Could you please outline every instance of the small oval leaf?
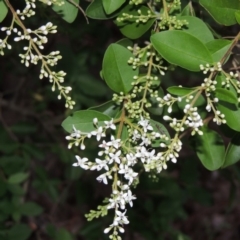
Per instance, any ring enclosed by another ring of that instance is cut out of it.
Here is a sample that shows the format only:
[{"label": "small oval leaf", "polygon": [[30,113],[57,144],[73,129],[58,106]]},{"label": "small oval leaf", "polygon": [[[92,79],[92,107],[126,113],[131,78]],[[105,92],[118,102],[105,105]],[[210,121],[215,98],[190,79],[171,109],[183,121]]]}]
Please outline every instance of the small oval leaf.
[{"label": "small oval leaf", "polygon": [[224,25],[228,26],[233,25],[237,23],[237,21],[235,17],[235,12],[240,13],[240,1],[238,0],[230,0],[232,1],[226,0],[210,0],[212,1],[206,0],[200,0],[200,4],[204,7],[215,20],[217,22]]},{"label": "small oval leaf", "polygon": [[81,110],[73,113],[73,116],[70,116],[65,119],[62,123],[62,127],[68,132],[71,133],[73,129],[73,125],[77,130],[79,130],[83,132],[88,133],[96,129],[94,125],[93,124],[93,119],[96,118],[98,119],[98,125],[100,126],[104,125],[104,121],[109,121],[110,119],[110,117],[102,113],[92,110]]},{"label": "small oval leaf", "polygon": [[228,145],[225,155],[225,159],[222,168],[224,168],[226,167],[234,164],[240,160],[240,134],[238,133],[233,137],[231,141]]},{"label": "small oval leaf", "polygon": [[117,105],[112,101],[108,101],[108,102],[101,104],[101,105],[89,108],[90,110],[94,110],[102,113],[112,118],[114,118],[116,115],[120,110],[120,109],[119,105]]},{"label": "small oval leaf", "polygon": [[112,13],[118,9],[124,4],[126,0],[102,0],[103,5],[104,9],[107,14],[111,14]]},{"label": "small oval leaf", "polygon": [[[59,14],[66,22],[71,23],[76,19],[78,12],[78,8],[68,1],[67,0],[63,0],[64,2],[64,4],[60,6],[56,5],[53,5],[52,8],[55,12]],[[73,0],[76,4],[77,5],[79,4],[79,0]]]},{"label": "small oval leaf", "polygon": [[238,102],[238,99],[236,95],[233,92],[226,89],[220,88],[216,88],[215,93],[216,93],[216,97],[220,100],[230,103],[234,104],[235,106]]},{"label": "small oval leaf", "polygon": [[219,101],[217,108],[219,111],[225,115],[226,123],[229,127],[236,131],[240,132],[240,126],[239,122],[240,116],[240,108],[237,108],[235,107],[231,104],[225,102]]},{"label": "small oval leaf", "polygon": [[213,34],[212,33],[204,22],[200,19],[196,17],[192,16],[177,16],[177,20],[185,20],[189,23],[188,24],[185,29],[184,27],[182,30],[192,35],[197,38],[204,43],[214,40]]},{"label": "small oval leaf", "polygon": [[224,155],[225,149],[223,141],[220,135],[216,132],[204,126],[201,130],[203,131],[203,135],[196,135],[193,137],[193,141],[194,149],[196,152],[198,157],[205,168],[211,171],[213,171],[220,168],[222,165],[224,161]]},{"label": "small oval leaf", "polygon": [[224,39],[217,39],[206,43],[206,46],[211,54],[214,62],[219,62],[223,57],[228,50],[232,43],[231,41]]},{"label": "small oval leaf", "polygon": [[8,8],[5,3],[4,1],[0,1],[0,22],[2,22],[5,18],[8,12]]},{"label": "small oval leaf", "polygon": [[199,40],[190,34],[189,33],[177,30],[168,30],[170,31],[165,31],[155,34],[151,36],[151,41],[155,49],[169,62],[187,69],[191,71],[200,71],[200,64],[206,65],[207,63],[212,64],[213,62],[212,57],[210,53],[204,44]]},{"label": "small oval leaf", "polygon": [[133,55],[129,50],[122,46],[118,44],[111,44],[106,51],[104,56],[103,63],[103,75],[108,86],[114,91],[119,93],[121,92],[128,93],[132,88],[133,77],[138,74],[138,70],[133,70],[132,66],[128,65],[128,61]]},{"label": "small oval leaf", "polygon": [[183,96],[188,94],[192,92],[194,92],[194,88],[189,88],[183,87],[174,86],[167,88],[167,91],[171,94],[179,96]]},{"label": "small oval leaf", "polygon": [[117,16],[118,13],[116,13],[108,15],[105,11],[104,9],[102,0],[93,0],[89,6],[88,6],[86,10],[86,14],[89,18],[103,20],[109,19],[114,17]]},{"label": "small oval leaf", "polygon": [[11,184],[19,184],[26,180],[28,178],[29,174],[27,173],[20,172],[15,174],[14,174],[9,177],[8,179],[8,183]]}]

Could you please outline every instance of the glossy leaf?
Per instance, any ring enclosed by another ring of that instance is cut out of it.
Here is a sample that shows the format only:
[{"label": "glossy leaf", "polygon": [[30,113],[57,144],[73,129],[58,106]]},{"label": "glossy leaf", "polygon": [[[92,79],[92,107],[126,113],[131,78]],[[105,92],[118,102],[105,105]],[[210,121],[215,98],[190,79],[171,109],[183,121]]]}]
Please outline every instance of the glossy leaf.
[{"label": "glossy leaf", "polygon": [[89,6],[88,6],[86,10],[86,14],[89,18],[103,20],[112,18],[116,16],[117,16],[118,13],[110,14],[111,15],[106,14],[105,10],[104,9],[102,0],[93,0]]},{"label": "glossy leaf", "polygon": [[214,40],[213,34],[212,33],[204,22],[200,19],[196,17],[192,16],[179,16],[178,15],[177,20],[185,20],[189,23],[188,24],[184,29],[183,27],[183,31],[188,33],[192,35],[197,38],[204,43]]},{"label": "glossy leaf", "polygon": [[181,16],[195,16],[195,12],[193,6],[192,7],[192,2],[189,2],[184,8],[181,13]]},{"label": "glossy leaf", "polygon": [[177,30],[172,30],[170,31],[165,31],[155,34],[151,36],[151,41],[155,49],[169,62],[187,69],[191,71],[200,71],[200,64],[204,65],[208,63],[212,63],[213,61],[210,53],[204,44],[199,40],[190,34],[189,33]]},{"label": "glossy leaf", "polygon": [[222,113],[225,115],[225,118],[227,122],[226,124],[231,128],[236,131],[240,132],[240,126],[239,122],[240,116],[240,108],[236,108],[231,105],[224,102],[219,101],[217,108]]},{"label": "glossy leaf", "polygon": [[120,110],[119,106],[117,105],[112,101],[108,101],[108,102],[101,104],[101,105],[89,108],[90,110],[94,110],[102,113],[112,118],[114,118],[116,115]]},{"label": "glossy leaf", "polygon": [[[146,32],[147,32],[152,25],[154,23],[155,19],[151,19],[145,23],[139,22],[141,23],[136,23],[134,20],[132,21],[121,22],[115,21],[116,24],[123,35],[131,39],[136,39],[140,37]],[[118,17],[121,17],[123,13],[126,13],[135,16],[139,16],[138,12],[136,11],[141,10],[141,15],[148,15],[149,8],[143,6],[136,8],[134,6],[128,5],[126,7],[122,9],[123,10],[119,13]]]},{"label": "glossy leaf", "polygon": [[214,62],[219,62],[223,57],[228,50],[232,43],[231,41],[223,39],[217,39],[212,41],[211,41],[207,43],[206,42],[206,46],[211,54]]},{"label": "glossy leaf", "polygon": [[4,1],[0,1],[0,22],[2,22],[5,18],[8,12],[8,8],[5,3]]},{"label": "glossy leaf", "polygon": [[176,86],[172,86],[172,87],[167,88],[167,91],[171,94],[179,96],[184,96],[194,91],[196,89],[192,88],[180,87]]},{"label": "glossy leaf", "polygon": [[28,173],[18,172],[18,173],[11,175],[8,179],[8,183],[11,184],[19,184],[26,180],[27,179],[29,175]]},{"label": "glossy leaf", "polygon": [[115,43],[118,44],[126,48],[129,46],[133,47],[131,46],[133,46],[133,42],[129,39],[128,38],[124,38],[120,40]]},{"label": "glossy leaf", "polygon": [[240,12],[235,12],[235,17],[238,24],[240,25]]},{"label": "glossy leaf", "polygon": [[213,171],[220,168],[222,165],[224,161],[224,154],[225,150],[223,141],[220,135],[216,132],[204,126],[201,130],[203,131],[203,135],[195,135],[194,138],[194,150],[196,151],[197,155],[204,167],[211,171]]},{"label": "glossy leaf", "polygon": [[218,23],[228,26],[233,25],[237,23],[237,21],[235,17],[235,13],[237,12],[237,14],[240,13],[240,1],[238,0],[230,0],[232,1],[226,0],[210,0],[212,1],[206,0],[200,0],[200,3]]},{"label": "glossy leaf", "polygon": [[138,70],[134,70],[131,68],[133,67],[128,64],[128,61],[133,55],[129,50],[122,46],[118,44],[111,44],[106,51],[104,56],[103,63],[103,75],[108,86],[114,91],[119,93],[121,92],[128,93],[132,88],[133,77],[138,74]]},{"label": "glossy leaf", "polygon": [[107,14],[111,14],[112,13],[118,9],[123,5],[126,0],[102,0],[103,5],[104,9]]},{"label": "glossy leaf", "polygon": [[[60,15],[66,22],[71,23],[76,19],[78,12],[78,8],[68,1],[67,0],[63,0],[64,2],[64,4],[60,6],[54,5],[53,4],[52,9]],[[73,0],[77,5],[79,4],[79,0]]]},{"label": "glossy leaf", "polygon": [[99,126],[104,125],[104,121],[109,121],[110,119],[110,117],[102,113],[92,110],[82,110],[74,112],[73,116],[70,116],[65,119],[62,123],[62,127],[68,132],[71,133],[73,129],[73,124],[76,129],[86,133],[90,132],[96,129],[94,125],[93,124],[93,119],[96,118],[98,119],[98,124]]},{"label": "glossy leaf", "polygon": [[220,100],[230,103],[234,104],[235,106],[238,102],[238,99],[236,95],[231,91],[223,88],[216,88],[215,93],[216,93],[216,97]]},{"label": "glossy leaf", "polygon": [[222,167],[224,168],[226,167],[234,164],[240,160],[240,135],[239,133],[235,135],[228,145],[225,155],[225,158],[224,163]]}]

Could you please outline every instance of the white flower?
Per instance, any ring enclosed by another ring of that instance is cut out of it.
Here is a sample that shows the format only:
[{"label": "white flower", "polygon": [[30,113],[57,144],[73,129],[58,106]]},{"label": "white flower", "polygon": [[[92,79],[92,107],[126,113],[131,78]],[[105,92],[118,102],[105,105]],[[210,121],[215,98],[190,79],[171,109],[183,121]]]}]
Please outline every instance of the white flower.
[{"label": "white flower", "polygon": [[91,170],[93,170],[97,169],[97,171],[100,171],[103,167],[107,172],[109,169],[109,168],[107,164],[107,161],[105,160],[101,160],[97,158],[95,160],[97,164],[92,167],[91,166]]},{"label": "white flower", "polygon": [[125,194],[124,192],[125,201],[128,202],[131,207],[133,206],[133,204],[132,200],[135,200],[137,198],[133,195],[132,194],[131,190],[128,190]]},{"label": "white flower", "polygon": [[113,123],[113,119],[109,120],[111,121],[104,121],[106,129],[107,128],[111,128],[112,130],[116,130],[116,127]]},{"label": "white flower", "polygon": [[121,144],[120,145],[121,140],[119,139],[115,139],[113,135],[111,135],[111,142],[110,140],[107,144],[107,146],[112,146],[117,149],[119,148]]},{"label": "white flower", "polygon": [[127,163],[128,166],[134,166],[132,165],[136,164],[137,160],[136,162],[136,156],[131,153],[130,153],[126,155]]},{"label": "white flower", "polygon": [[96,135],[97,142],[98,141],[102,138],[100,137],[105,137],[106,136],[104,131],[103,133],[103,127],[100,126],[96,131],[92,131],[91,134],[92,135]]},{"label": "white flower", "polygon": [[152,131],[153,129],[154,128],[150,125],[149,124],[149,120],[145,119],[141,116],[141,120],[137,123],[143,127],[144,132],[148,132],[146,131],[148,130]]},{"label": "white flower", "polygon": [[104,148],[106,150],[110,149],[109,148],[109,146],[108,146],[106,141],[104,140],[103,140],[102,144],[99,145],[99,147]]},{"label": "white flower", "polygon": [[109,155],[111,159],[110,158],[109,163],[113,163],[111,162],[114,161],[119,164],[120,164],[120,160],[119,156],[121,155],[121,150],[120,150],[115,153],[109,153]]},{"label": "white flower", "polygon": [[137,130],[135,129],[132,136],[132,140],[134,141],[138,140],[141,136]]},{"label": "white flower", "polygon": [[72,126],[73,128],[73,134],[72,132],[70,136],[74,138],[75,137],[76,138],[80,138],[81,136],[81,131],[76,129],[74,125]]},{"label": "white flower", "polygon": [[108,183],[106,173],[105,173],[103,174],[102,174],[96,178],[98,180],[96,181],[102,182],[107,185]]},{"label": "white flower", "polygon": [[133,180],[137,177],[138,173],[134,172],[133,169],[129,168],[127,172],[126,172],[124,176],[125,178],[125,179],[129,180],[129,184],[128,182],[129,185],[132,184]]},{"label": "white flower", "polygon": [[[116,211],[117,216],[114,220],[114,222],[118,223],[123,224],[128,224],[129,222],[126,216],[125,217],[126,211],[125,209],[125,212],[121,212],[117,210]],[[118,225],[120,224],[116,224]]]},{"label": "white flower", "polygon": [[88,159],[86,158],[82,158],[77,155],[75,156],[78,162],[72,164],[74,165],[71,165],[75,167],[79,166],[84,169],[86,170],[90,168],[89,167],[87,164]]}]

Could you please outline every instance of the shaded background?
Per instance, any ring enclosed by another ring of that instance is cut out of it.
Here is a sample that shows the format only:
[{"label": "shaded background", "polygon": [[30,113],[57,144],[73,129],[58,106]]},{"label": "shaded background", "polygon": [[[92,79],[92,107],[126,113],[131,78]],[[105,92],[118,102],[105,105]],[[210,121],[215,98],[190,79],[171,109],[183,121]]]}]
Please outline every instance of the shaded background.
[{"label": "shaded background", "polygon": [[[87,222],[84,215],[101,204],[102,200],[110,193],[110,186],[104,186],[95,180],[97,174],[72,167],[75,154],[82,154],[79,149],[67,150],[66,134],[61,127],[61,123],[72,111],[64,109],[64,102],[57,100],[57,93],[51,92],[51,85],[47,79],[38,80],[39,66],[31,66],[27,68],[20,63],[18,55],[22,50],[24,43],[12,43],[14,49],[6,52],[5,56],[0,58],[0,240],[94,240],[109,239],[102,233],[103,229],[111,223],[113,217],[111,211],[108,217]],[[133,191],[137,198],[132,209],[128,210],[130,224],[126,227],[125,240],[150,240],[154,239],[171,240],[203,240],[240,240],[240,165],[238,164],[223,170],[212,172],[205,170],[195,156],[190,147],[184,149],[177,164],[169,164],[169,169],[161,173],[158,179],[152,179],[143,173],[140,177],[140,184]],[[122,38],[116,26],[110,21],[98,21],[90,20],[90,25],[86,24],[84,17],[80,14],[73,24],[67,24],[56,15],[50,8],[40,7],[38,16],[25,21],[26,25],[33,29],[51,20],[58,26],[58,33],[49,37],[49,42],[44,51],[49,52],[59,49],[63,57],[56,69],[67,71],[66,84],[73,87],[72,97],[77,103],[74,110],[86,109],[112,99],[112,93],[103,82],[99,76],[104,52],[109,44]],[[162,78],[163,87],[174,84],[192,86],[199,84],[202,80],[201,74],[191,73],[178,69]],[[196,5],[197,13],[207,20],[217,33],[226,36],[234,36],[238,31],[237,27],[227,28],[215,25]],[[90,158],[95,158],[97,143],[90,141],[84,154]],[[8,26],[11,20],[10,14],[4,21],[1,26]],[[22,8],[20,1],[11,1],[16,8]],[[238,45],[234,50],[239,53]],[[188,145],[188,138],[183,141]],[[84,2],[83,7],[88,4]]]}]

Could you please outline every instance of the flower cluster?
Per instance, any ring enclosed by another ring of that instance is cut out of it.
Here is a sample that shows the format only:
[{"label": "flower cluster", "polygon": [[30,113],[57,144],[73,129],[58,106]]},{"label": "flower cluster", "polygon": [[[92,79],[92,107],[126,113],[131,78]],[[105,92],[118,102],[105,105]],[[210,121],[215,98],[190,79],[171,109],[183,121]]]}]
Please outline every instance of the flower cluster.
[{"label": "flower cluster", "polygon": [[[32,64],[37,65],[40,61],[41,65],[39,79],[48,78],[52,86],[52,92],[57,88],[59,92],[58,99],[65,98],[65,107],[72,109],[75,103],[69,95],[70,90],[71,92],[71,87],[63,86],[64,78],[66,74],[64,71],[60,71],[56,72],[51,70],[52,67],[55,66],[62,57],[59,51],[53,51],[46,55],[42,54],[41,51],[44,47],[44,46],[48,41],[47,34],[55,34],[57,31],[57,27],[50,22],[34,30],[25,27],[23,20],[27,17],[32,17],[35,13],[34,9],[36,9],[35,0],[26,0],[26,5],[23,11],[18,10],[15,12],[13,12],[13,19],[11,25],[8,27],[1,27],[1,31],[6,33],[6,37],[2,40],[0,38],[0,54],[4,56],[4,49],[6,48],[11,49],[12,47],[8,42],[9,36],[14,35],[14,42],[27,41],[26,46],[22,49],[26,52],[19,54],[21,59],[21,63],[25,64],[26,67],[28,67]],[[55,0],[51,0],[45,1],[40,1],[48,5],[55,4],[61,5],[64,2]],[[14,11],[11,6],[11,11]]]},{"label": "flower cluster", "polygon": [[117,18],[117,21],[120,23],[126,21],[133,21],[138,24],[140,23],[144,23],[143,24],[147,22],[151,19],[157,17],[149,10],[147,11],[147,15],[141,13],[143,12],[139,9],[137,12],[138,15],[134,15],[126,13],[122,13],[122,16]]},{"label": "flower cluster", "polygon": [[141,67],[146,67],[144,68],[151,66],[151,68],[152,68],[160,73],[160,75],[165,75],[165,71],[166,71],[169,69],[165,66],[163,66],[163,61],[162,57],[158,54],[152,46],[151,44],[146,44],[148,45],[142,48],[136,45],[135,47],[128,46],[128,50],[129,50],[133,53],[134,57],[135,58],[131,57],[128,61],[128,63],[133,66],[131,67],[134,69]]},{"label": "flower cluster", "polygon": [[[158,173],[167,168],[167,161],[171,161],[175,163],[182,145],[180,140],[170,140],[163,132],[163,134],[156,131],[149,120],[142,117],[137,123],[133,123],[125,122],[129,135],[129,140],[124,140],[114,137],[113,132],[119,131],[117,128],[116,124],[120,124],[119,122],[115,123],[113,119],[99,124],[98,119],[93,119],[93,124],[94,130],[87,132],[82,131],[73,126],[73,132],[65,138],[70,141],[69,146],[70,149],[73,145],[78,146],[83,150],[85,146],[84,142],[86,138],[90,138],[94,137],[99,143],[98,157],[93,162],[84,157],[76,156],[77,162],[72,165],[78,168],[78,166],[86,170],[97,171],[102,171],[97,178],[97,181],[107,184],[111,181],[113,181],[112,188],[112,192],[109,198],[105,202],[104,200],[105,205],[98,208],[98,211],[92,211],[86,216],[89,220],[98,216],[104,216],[109,209],[114,209],[115,215],[112,223],[103,231],[106,233],[112,231],[112,235],[109,236],[114,239],[120,239],[119,233],[125,232],[124,231],[123,225],[128,224],[129,222],[126,215],[127,211],[126,206],[128,205],[133,206],[133,202],[136,198],[130,188],[138,183],[138,174],[134,169],[137,164],[142,164],[146,172],[154,171]],[[152,144],[158,140],[158,146],[164,150],[159,152],[152,148]],[[108,137],[110,134],[110,140]],[[168,142],[170,144],[164,144]]]}]

